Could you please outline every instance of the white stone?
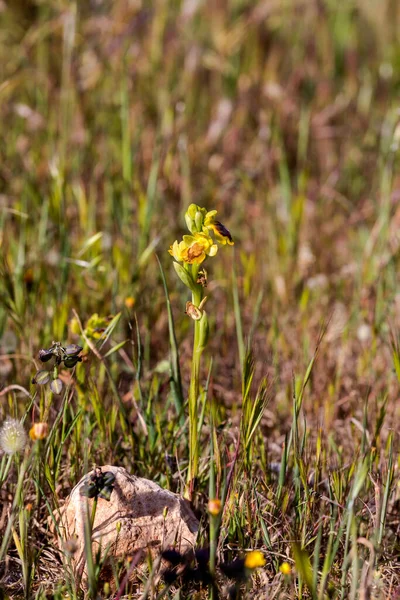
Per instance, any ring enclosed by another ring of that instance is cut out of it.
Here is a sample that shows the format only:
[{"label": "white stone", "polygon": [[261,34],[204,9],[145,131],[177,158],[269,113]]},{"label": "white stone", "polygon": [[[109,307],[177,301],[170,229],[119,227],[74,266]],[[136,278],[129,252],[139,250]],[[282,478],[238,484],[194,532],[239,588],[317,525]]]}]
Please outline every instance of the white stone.
[{"label": "white stone", "polygon": [[[101,548],[101,556],[120,558],[136,554],[140,550],[150,549],[158,554],[171,546],[184,553],[195,545],[198,529],[198,521],[184,499],[149,480],[131,475],[122,467],[106,465],[101,467],[102,473],[111,472],[115,475],[110,501],[98,498],[92,533],[92,547],[93,557]],[[85,538],[85,523],[91,514],[94,500],[80,494],[92,472],[80,480],[67,499],[59,514],[58,525],[61,535],[58,540],[60,549],[64,549],[73,538],[76,551],[72,556],[74,567],[86,577]],[[147,555],[144,551],[143,558]]]}]

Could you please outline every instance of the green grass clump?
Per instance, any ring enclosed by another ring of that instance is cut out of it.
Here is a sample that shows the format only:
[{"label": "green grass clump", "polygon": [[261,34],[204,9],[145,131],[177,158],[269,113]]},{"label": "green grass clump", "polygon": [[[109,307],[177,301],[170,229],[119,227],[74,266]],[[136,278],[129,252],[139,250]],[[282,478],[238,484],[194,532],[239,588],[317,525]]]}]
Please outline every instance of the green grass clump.
[{"label": "green grass clump", "polygon": [[[0,533],[0,598],[81,598],[80,578],[72,568],[73,547],[59,551],[51,534],[56,514],[73,487],[93,465],[115,464],[183,495],[189,477],[189,427],[196,426],[196,479],[191,501],[200,521],[199,547],[210,546],[212,583],[176,580],[168,586],[160,581],[157,557],[136,570],[138,555],[102,569],[95,556],[91,564],[89,596],[145,598],[215,598],[387,599],[399,594],[399,388],[400,380],[399,287],[399,162],[400,12],[396,2],[231,0],[223,2],[14,0],[0,5],[0,428],[8,417],[32,436],[13,451],[8,429],[0,437]],[[184,215],[190,204],[216,210],[235,240],[234,248],[208,263],[207,309],[209,336],[197,377],[196,411],[187,412],[193,342],[191,321],[184,313],[189,291],[175,277],[167,248],[184,231]],[[38,353],[57,344],[82,347],[82,361],[42,365]],[[250,551],[262,552],[266,565],[254,570],[244,566]],[[226,576],[232,562],[244,575],[240,582]],[[33,423],[46,425],[32,432]]]}]

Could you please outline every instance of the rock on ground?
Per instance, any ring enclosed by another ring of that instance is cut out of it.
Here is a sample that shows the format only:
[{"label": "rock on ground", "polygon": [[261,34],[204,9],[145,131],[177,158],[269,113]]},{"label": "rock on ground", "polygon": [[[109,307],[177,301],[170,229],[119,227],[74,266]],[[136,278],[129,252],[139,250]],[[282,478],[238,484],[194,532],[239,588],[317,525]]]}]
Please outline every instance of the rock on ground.
[{"label": "rock on ground", "polygon": [[[102,498],[98,498],[92,533],[92,549],[94,557],[100,548],[101,556],[120,558],[135,554],[141,550],[151,549],[153,554],[172,547],[184,553],[195,545],[198,528],[198,521],[184,499],[149,480],[131,475],[122,467],[106,465],[101,468],[102,473],[111,472],[116,476],[109,502]],[[80,493],[93,471],[80,480],[70,494],[60,512],[58,521],[60,549],[65,550],[66,545],[74,545],[76,550],[72,556],[75,568],[82,573],[85,571],[85,523],[92,513],[93,501]]]}]

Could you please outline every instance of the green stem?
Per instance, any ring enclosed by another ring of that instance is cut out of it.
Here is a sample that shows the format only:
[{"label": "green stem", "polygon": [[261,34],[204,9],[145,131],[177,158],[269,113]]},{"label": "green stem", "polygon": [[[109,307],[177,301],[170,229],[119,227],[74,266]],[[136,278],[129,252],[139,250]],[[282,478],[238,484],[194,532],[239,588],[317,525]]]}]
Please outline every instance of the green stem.
[{"label": "green stem", "polygon": [[[189,468],[188,475],[189,497],[192,496],[196,478],[198,474],[199,453],[198,442],[198,400],[200,387],[199,382],[200,363],[203,347],[200,343],[200,321],[196,320],[194,323],[194,338],[192,359],[191,378],[189,392]],[[200,304],[203,296],[203,288],[199,285],[197,290],[192,292],[192,302],[197,308]],[[194,281],[196,281],[199,267],[198,265],[192,265],[192,276]]]},{"label": "green stem", "polygon": [[[214,515],[210,514],[210,557],[209,566],[212,579],[209,590],[209,600],[216,600],[218,594],[215,583],[215,576],[216,560],[218,536],[218,532],[221,519],[221,515]],[[216,499],[215,462],[214,437],[215,433],[214,428],[213,407],[211,405],[210,416],[210,429],[211,433],[210,438],[210,463],[209,486],[209,500]]]},{"label": "green stem", "polygon": [[95,517],[97,508],[98,497],[97,494],[94,498],[92,508],[90,525],[91,529],[91,533],[93,530]]}]

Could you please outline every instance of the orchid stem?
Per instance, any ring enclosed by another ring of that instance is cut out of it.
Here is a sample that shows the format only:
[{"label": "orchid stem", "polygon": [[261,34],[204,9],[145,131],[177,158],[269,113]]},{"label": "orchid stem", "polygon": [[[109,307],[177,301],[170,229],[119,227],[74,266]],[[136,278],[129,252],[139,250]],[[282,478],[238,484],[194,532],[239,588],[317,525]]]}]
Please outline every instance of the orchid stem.
[{"label": "orchid stem", "polygon": [[[200,386],[199,382],[200,364],[201,356],[203,349],[200,343],[200,320],[194,321],[194,338],[192,360],[191,377],[188,402],[189,408],[189,450],[188,491],[188,497],[191,499],[193,493],[198,472],[199,455],[198,436],[198,402]],[[198,284],[198,289],[192,292],[192,303],[198,307],[202,301],[203,293],[203,288]],[[192,267],[192,278],[196,282],[199,266],[194,264]]]}]

